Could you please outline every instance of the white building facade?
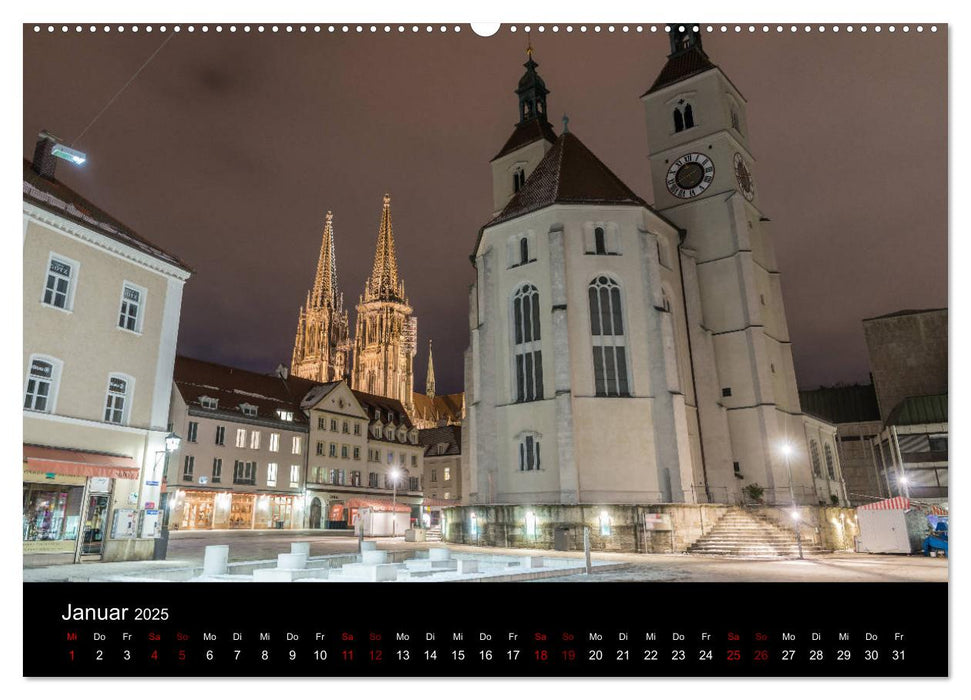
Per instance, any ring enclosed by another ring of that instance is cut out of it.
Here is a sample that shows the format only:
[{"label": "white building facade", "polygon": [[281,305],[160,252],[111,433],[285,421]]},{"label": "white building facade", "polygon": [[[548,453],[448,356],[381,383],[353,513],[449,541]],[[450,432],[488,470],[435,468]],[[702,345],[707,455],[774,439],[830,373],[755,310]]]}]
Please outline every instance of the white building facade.
[{"label": "white building facade", "polygon": [[114,561],[151,558],[160,526],[159,509],[171,386],[183,287],[191,272],[185,263],[141,237],[54,178],[53,138],[42,132],[33,162],[24,161],[23,232],[23,444],[23,554],[59,554],[61,559]]},{"label": "white building facade", "polygon": [[770,240],[753,202],[747,143],[728,129],[744,129],[743,99],[702,52],[698,35],[689,31],[672,37],[672,56],[645,98],[657,210],[636,195],[567,129],[557,137],[546,119],[546,88],[530,55],[518,87],[520,123],[493,162],[494,214],[480,232],[473,256],[477,279],[470,293],[470,346],[466,358],[465,470],[470,504],[740,503],[747,485],[760,487],[768,504],[819,502],[809,466],[804,420],[799,408],[778,274]]}]

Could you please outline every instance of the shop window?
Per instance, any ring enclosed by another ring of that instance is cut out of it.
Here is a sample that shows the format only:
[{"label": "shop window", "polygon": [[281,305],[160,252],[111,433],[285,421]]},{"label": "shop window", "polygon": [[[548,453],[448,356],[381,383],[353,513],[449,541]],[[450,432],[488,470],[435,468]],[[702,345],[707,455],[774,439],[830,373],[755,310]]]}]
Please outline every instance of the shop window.
[{"label": "shop window", "polygon": [[24,409],[42,412],[53,412],[62,363],[53,358],[32,355],[25,388]]},{"label": "shop window", "polygon": [[75,540],[79,533],[81,509],[84,492],[84,486],[23,483],[23,541],[66,541]]}]

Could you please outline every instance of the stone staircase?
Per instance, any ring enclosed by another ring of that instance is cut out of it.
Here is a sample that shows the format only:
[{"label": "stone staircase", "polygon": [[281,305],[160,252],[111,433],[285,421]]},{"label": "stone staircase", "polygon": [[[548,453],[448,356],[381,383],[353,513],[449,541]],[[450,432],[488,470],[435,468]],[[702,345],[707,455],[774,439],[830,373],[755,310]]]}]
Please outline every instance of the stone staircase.
[{"label": "stone staircase", "polygon": [[425,531],[425,542],[442,542],[442,534],[440,526],[435,526],[430,528]]},{"label": "stone staircase", "polygon": [[[794,530],[782,528],[750,509],[732,508],[723,515],[709,532],[691,545],[687,551],[693,554],[734,556],[750,558],[793,558],[798,557],[799,552]],[[810,529],[804,526],[802,534],[802,548],[804,556],[810,556],[822,553],[821,549],[812,542]]]}]

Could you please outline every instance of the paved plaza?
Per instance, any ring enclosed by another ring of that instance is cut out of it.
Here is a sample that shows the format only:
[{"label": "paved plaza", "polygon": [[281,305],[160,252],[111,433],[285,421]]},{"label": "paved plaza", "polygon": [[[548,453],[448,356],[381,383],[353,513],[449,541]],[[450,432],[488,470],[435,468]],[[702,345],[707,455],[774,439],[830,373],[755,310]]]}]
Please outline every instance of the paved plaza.
[{"label": "paved plaza", "polygon": [[[765,560],[680,554],[639,554],[593,552],[594,560],[624,565],[588,575],[575,575],[544,580],[586,582],[605,581],[786,582],[900,582],[919,581],[946,582],[948,577],[947,559],[919,556],[838,553],[816,556],[804,560],[792,559]],[[209,545],[229,545],[229,562],[275,559],[278,554],[289,551],[291,542],[309,542],[311,556],[355,553],[358,541],[350,533],[311,531],[195,531],[171,533],[167,561],[64,564],[45,565],[44,559],[34,556],[24,562],[24,582],[81,580],[119,575],[152,577],[163,570],[202,565],[205,547]],[[550,557],[582,557],[582,553],[447,545],[454,552],[518,556],[534,554]],[[405,543],[402,538],[377,538],[378,549],[393,551],[423,550],[440,543]]]}]

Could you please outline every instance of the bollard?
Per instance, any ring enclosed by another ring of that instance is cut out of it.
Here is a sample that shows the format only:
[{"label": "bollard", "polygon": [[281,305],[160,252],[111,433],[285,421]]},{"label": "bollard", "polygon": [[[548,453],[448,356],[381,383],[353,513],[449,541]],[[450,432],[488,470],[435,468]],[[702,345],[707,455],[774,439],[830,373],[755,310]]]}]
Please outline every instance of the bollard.
[{"label": "bollard", "polygon": [[363,545],[364,537],[363,528],[358,529],[358,537],[357,535],[358,543],[358,554],[362,553],[363,549]]},{"label": "bollard", "polygon": [[590,528],[585,525],[583,534],[585,561],[585,571],[588,576],[591,572],[592,567],[591,560],[590,535]]},{"label": "bollard", "polygon": [[229,545],[210,545],[205,547],[203,570],[203,575],[218,575],[227,573]]},{"label": "bollard", "polygon": [[309,558],[310,555],[310,542],[292,542],[291,545],[291,554],[302,554]]}]

